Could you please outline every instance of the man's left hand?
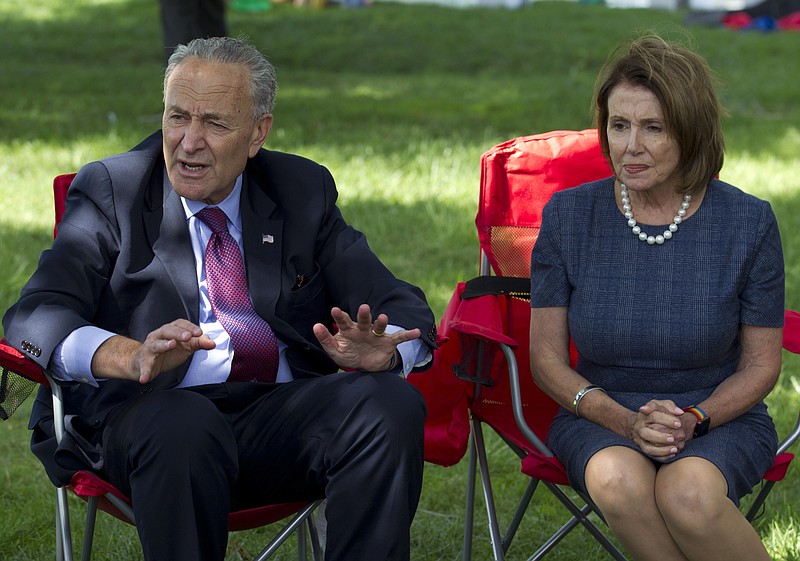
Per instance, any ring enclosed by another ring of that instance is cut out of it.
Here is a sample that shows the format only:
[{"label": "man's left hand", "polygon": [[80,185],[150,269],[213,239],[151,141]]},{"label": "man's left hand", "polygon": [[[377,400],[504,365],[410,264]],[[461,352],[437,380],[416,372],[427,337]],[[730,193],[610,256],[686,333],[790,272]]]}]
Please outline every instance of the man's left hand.
[{"label": "man's left hand", "polygon": [[313,331],[322,347],[340,368],[372,372],[388,370],[394,363],[397,346],[403,342],[420,338],[420,329],[400,330],[390,334],[386,330],[389,320],[385,314],[381,314],[373,321],[370,307],[363,303],[358,310],[355,322],[349,315],[337,306],[330,311],[338,330],[334,335],[322,323],[314,324]]}]

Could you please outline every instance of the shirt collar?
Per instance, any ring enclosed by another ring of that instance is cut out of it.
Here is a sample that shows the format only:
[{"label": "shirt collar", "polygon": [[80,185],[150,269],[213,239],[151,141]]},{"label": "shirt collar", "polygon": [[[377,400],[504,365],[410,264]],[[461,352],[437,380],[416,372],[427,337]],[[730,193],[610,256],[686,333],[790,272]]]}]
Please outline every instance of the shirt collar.
[{"label": "shirt collar", "polygon": [[[241,221],[240,202],[243,180],[241,173],[236,180],[233,188],[231,192],[225,199],[215,206],[219,207],[226,215],[232,225],[241,231]],[[201,201],[190,200],[183,197],[181,199],[187,220],[193,216],[208,205]]]}]

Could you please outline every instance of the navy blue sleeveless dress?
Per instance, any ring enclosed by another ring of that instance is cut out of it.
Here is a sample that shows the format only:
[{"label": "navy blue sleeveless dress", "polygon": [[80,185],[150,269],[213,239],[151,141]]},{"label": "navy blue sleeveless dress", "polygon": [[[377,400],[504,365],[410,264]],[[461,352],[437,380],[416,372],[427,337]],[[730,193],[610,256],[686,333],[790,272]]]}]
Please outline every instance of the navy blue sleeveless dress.
[{"label": "navy blue sleeveless dress", "polygon": [[[712,181],[699,209],[681,224],[677,233],[662,245],[649,245],[637,239],[616,206],[613,177],[556,193],[544,209],[541,231],[531,256],[532,307],[568,307],[569,331],[580,354],[576,369],[591,383],[602,386],[613,399],[634,411],[651,399],[671,399],[681,408],[699,403],[736,370],[740,349],[739,324],[770,327],[783,326],[784,292],[783,256],[777,222],[769,204],[719,180]],[[728,481],[728,495],[735,503],[752,489],[773,462],[778,436],[763,401],[735,420],[715,428],[702,438],[692,439],[673,460],[695,455],[715,463]],[[572,485],[585,491],[584,470],[590,458],[599,450],[613,445],[639,449],[632,441],[561,408],[552,425],[546,443],[565,466]],[[663,232],[666,226],[641,226],[652,235]]]}]

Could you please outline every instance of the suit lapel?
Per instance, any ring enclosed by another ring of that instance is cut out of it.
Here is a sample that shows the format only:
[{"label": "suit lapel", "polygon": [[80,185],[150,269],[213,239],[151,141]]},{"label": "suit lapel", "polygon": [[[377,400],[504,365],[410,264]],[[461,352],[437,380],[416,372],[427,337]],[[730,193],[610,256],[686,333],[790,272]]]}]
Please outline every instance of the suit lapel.
[{"label": "suit lapel", "polygon": [[281,290],[281,272],[283,237],[283,220],[270,218],[277,206],[267,195],[262,187],[245,172],[240,205],[242,223],[243,243],[249,288],[256,311],[270,323],[276,322],[275,311]]},{"label": "suit lapel", "polygon": [[186,220],[186,216],[180,198],[173,189],[165,172],[163,178],[163,193],[162,204],[154,205],[153,209],[145,214],[146,229],[154,252],[169,276],[179,296],[186,311],[188,320],[194,323],[199,322],[199,293],[195,268],[196,267]]}]

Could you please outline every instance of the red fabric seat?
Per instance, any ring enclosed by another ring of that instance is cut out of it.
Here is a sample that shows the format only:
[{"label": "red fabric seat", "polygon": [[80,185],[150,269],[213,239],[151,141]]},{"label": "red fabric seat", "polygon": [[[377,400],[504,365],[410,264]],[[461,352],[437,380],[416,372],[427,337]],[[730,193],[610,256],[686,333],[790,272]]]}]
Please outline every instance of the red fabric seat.
[{"label": "red fabric seat", "polygon": [[[88,471],[79,471],[74,474],[69,485],[69,489],[81,498],[98,497],[100,509],[127,523],[132,523],[122,511],[106,498],[107,493],[112,495],[130,505],[130,500],[112,485],[98,476]],[[274,523],[295,514],[310,503],[306,501],[289,503],[273,504],[233,512],[229,514],[228,523],[230,531],[241,531],[255,528]]]}]

